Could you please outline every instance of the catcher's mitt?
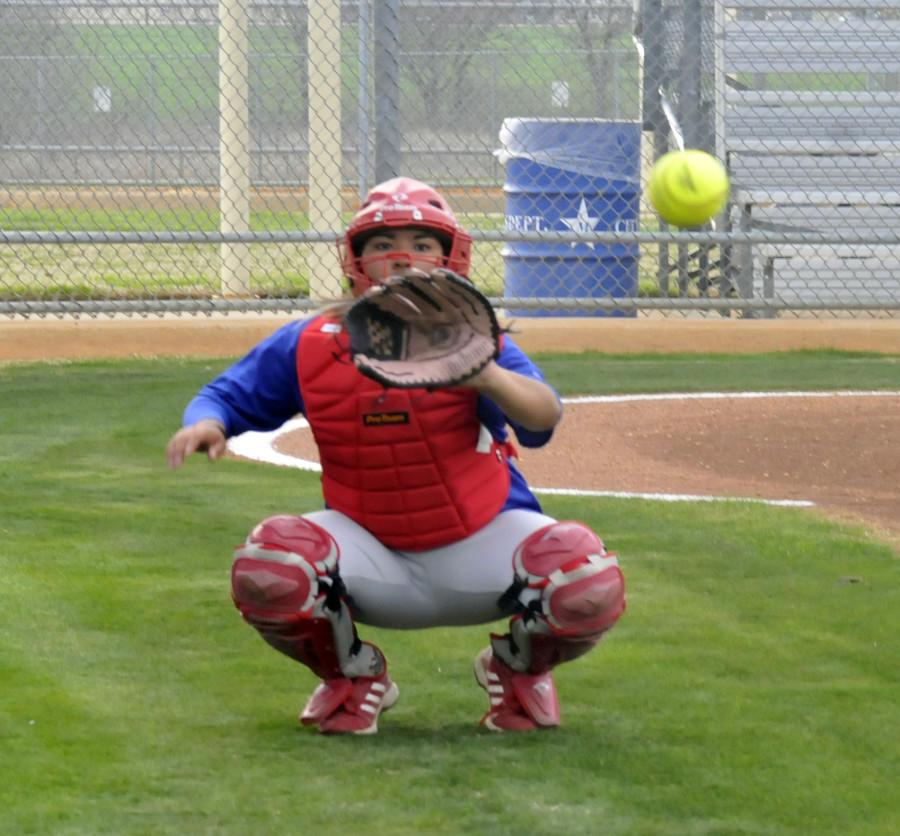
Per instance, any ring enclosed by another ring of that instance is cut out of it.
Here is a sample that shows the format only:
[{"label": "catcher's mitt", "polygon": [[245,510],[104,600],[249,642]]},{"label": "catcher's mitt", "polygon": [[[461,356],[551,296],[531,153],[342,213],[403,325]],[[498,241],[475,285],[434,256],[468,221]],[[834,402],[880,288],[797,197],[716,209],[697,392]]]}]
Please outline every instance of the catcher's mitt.
[{"label": "catcher's mitt", "polygon": [[428,275],[418,272],[388,279],[385,283],[372,288],[355,302],[346,313],[344,322],[351,344],[351,356],[360,372],[388,387],[405,388],[436,388],[456,385],[473,376],[499,355],[500,329],[495,312],[484,295],[465,279],[446,269],[436,269]]}]

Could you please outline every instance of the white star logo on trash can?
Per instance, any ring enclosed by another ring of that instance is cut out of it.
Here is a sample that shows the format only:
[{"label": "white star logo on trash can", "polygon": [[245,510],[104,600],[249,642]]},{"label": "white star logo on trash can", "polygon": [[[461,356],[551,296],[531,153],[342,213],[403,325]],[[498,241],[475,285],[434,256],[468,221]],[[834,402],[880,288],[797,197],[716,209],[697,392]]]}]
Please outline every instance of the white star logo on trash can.
[{"label": "white star logo on trash can", "polygon": [[[597,224],[600,220],[600,217],[590,216],[584,197],[582,197],[581,202],[575,217],[559,219],[572,231],[581,234],[586,234],[594,231]],[[579,242],[587,245],[594,250],[594,242]],[[571,242],[569,247],[575,247],[577,242]]]}]

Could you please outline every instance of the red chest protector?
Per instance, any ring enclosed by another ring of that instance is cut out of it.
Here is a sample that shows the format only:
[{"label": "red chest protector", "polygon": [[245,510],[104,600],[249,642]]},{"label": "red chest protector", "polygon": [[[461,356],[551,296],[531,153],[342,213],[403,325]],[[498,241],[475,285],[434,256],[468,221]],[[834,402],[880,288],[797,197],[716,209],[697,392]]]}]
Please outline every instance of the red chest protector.
[{"label": "red chest protector", "polygon": [[463,539],[486,525],[500,511],[508,495],[510,479],[506,456],[515,454],[511,445],[496,442],[477,419],[477,393],[467,387],[436,391],[387,389],[360,374],[350,360],[348,342],[338,321],[318,316],[304,330],[298,345],[297,367],[307,419],[319,450],[324,498],[328,506],[349,516],[392,549],[415,551],[435,548]]}]

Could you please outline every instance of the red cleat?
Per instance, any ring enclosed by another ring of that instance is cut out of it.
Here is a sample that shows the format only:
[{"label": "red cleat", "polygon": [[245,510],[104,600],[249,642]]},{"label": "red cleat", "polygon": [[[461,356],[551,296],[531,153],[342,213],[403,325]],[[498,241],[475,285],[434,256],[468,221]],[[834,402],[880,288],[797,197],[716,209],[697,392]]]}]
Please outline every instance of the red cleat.
[{"label": "red cleat", "polygon": [[550,672],[534,675],[516,672],[494,656],[492,649],[487,647],[477,655],[474,664],[475,680],[488,693],[490,707],[479,722],[492,731],[527,731],[558,726],[560,722],[560,713],[557,692]]},{"label": "red cleat", "polygon": [[379,676],[329,679],[321,682],[314,691],[299,718],[302,725],[317,725],[322,734],[356,734],[361,735],[376,734],[379,715],[393,706],[399,697],[399,689],[385,671]]}]

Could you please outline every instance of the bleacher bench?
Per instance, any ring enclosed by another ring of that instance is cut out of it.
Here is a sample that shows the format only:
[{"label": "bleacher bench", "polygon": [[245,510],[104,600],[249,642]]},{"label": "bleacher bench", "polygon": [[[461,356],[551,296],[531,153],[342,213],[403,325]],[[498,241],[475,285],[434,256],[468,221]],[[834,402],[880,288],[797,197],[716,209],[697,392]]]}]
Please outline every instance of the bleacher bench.
[{"label": "bleacher bench", "polygon": [[[725,0],[720,20],[722,51],[717,86],[722,117],[719,153],[727,162],[733,184],[730,215],[732,225],[745,231],[802,229],[833,236],[877,234],[900,237],[900,91],[839,89],[852,73],[859,80],[874,79],[880,87],[885,74],[900,73],[900,0]],[[737,286],[742,296],[762,296],[792,303],[829,303],[880,307],[900,303],[900,244],[875,246],[773,244],[742,249],[738,263]],[[775,87],[791,85],[791,90],[772,89],[773,76],[782,76]],[[807,75],[805,85],[795,74]]]}]

